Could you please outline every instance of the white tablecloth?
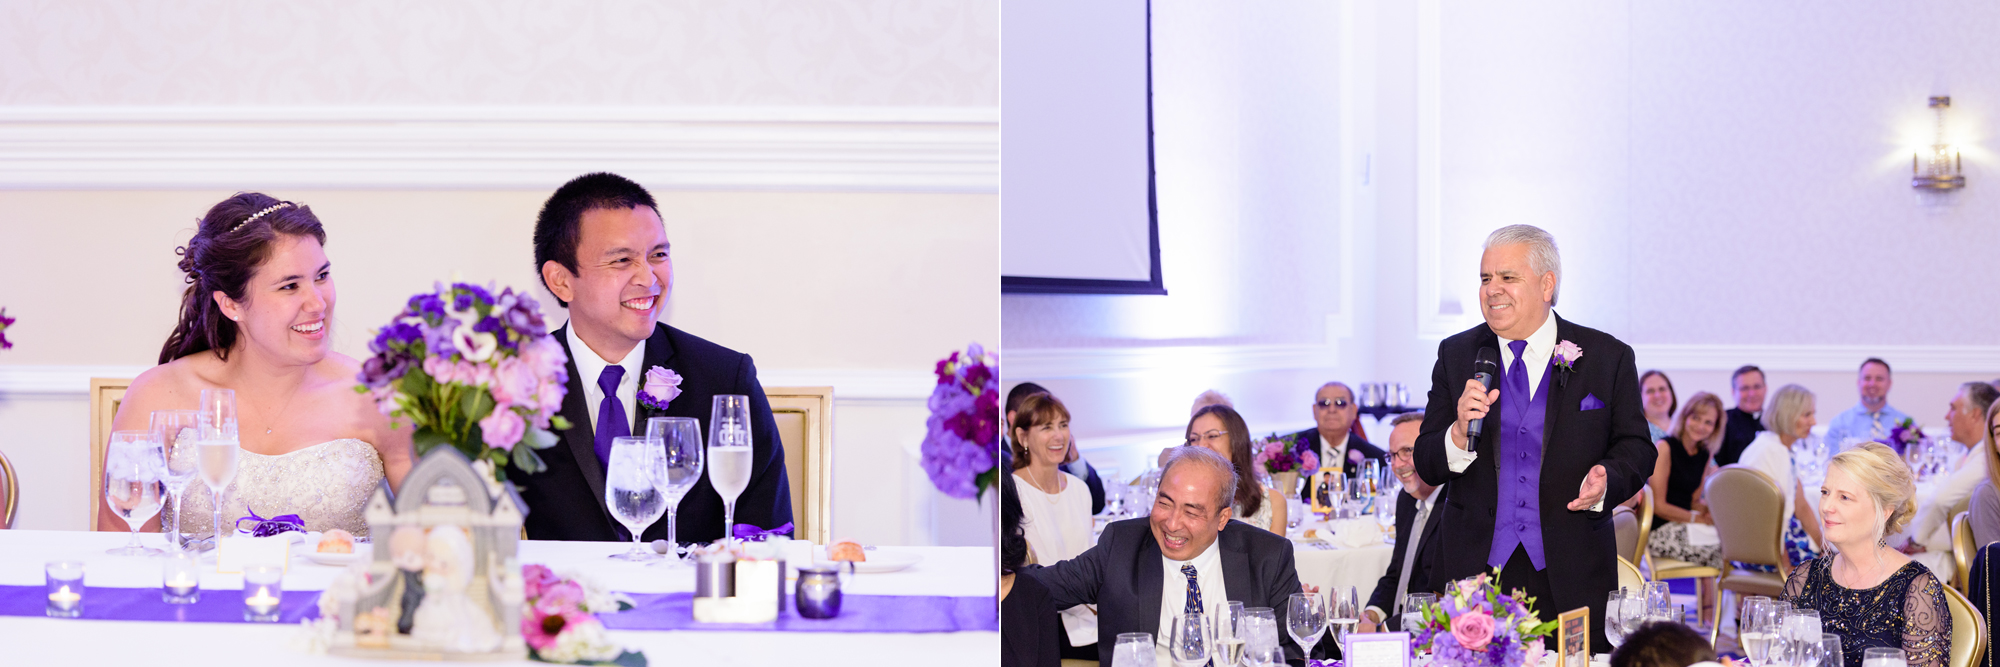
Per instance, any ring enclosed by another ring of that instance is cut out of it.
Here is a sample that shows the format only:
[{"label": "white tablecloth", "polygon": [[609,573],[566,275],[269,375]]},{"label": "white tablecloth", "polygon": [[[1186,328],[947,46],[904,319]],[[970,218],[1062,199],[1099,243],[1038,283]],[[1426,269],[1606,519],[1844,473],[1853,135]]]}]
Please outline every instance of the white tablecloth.
[{"label": "white tablecloth", "polygon": [[1364,603],[1387,568],[1394,554],[1392,545],[1380,542],[1357,548],[1338,548],[1317,539],[1293,538],[1295,561],[1301,583],[1319,587],[1322,591],[1353,586],[1359,599]]},{"label": "white tablecloth", "polygon": [[[0,665],[117,664],[161,666],[379,665],[388,663],[300,653],[287,645],[301,629],[288,625],[101,621],[0,616]],[[614,641],[646,652],[653,665],[881,665],[998,664],[999,644],[997,632],[919,633],[817,633],[666,631],[610,631]],[[85,560],[87,586],[159,588],[160,560],[152,558],[107,556],[103,551],[124,544],[126,534],[105,532],[0,530],[0,585],[43,585],[43,563],[54,560]],[[994,553],[986,547],[877,547],[920,555],[923,561],[902,572],[856,575],[844,593],[867,595],[991,596],[997,593]],[[542,563],[559,570],[574,568],[618,591],[638,593],[693,591],[693,568],[648,567],[605,558],[630,546],[620,543],[525,541],[519,550],[523,563]],[[283,584],[288,591],[323,589],[338,570],[296,558]],[[203,575],[204,595],[241,589],[241,575]],[[162,544],[158,534],[146,535],[149,547]]]}]

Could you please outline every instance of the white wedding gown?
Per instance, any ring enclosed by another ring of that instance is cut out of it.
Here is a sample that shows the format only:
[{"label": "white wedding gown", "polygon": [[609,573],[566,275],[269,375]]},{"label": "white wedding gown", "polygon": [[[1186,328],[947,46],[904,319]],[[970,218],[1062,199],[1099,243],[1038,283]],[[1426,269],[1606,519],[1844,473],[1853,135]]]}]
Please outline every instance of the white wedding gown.
[{"label": "white wedding gown", "polygon": [[[357,438],[330,441],[278,456],[258,454],[245,450],[240,454],[237,474],[223,496],[222,530],[226,533],[234,530],[234,522],[254,511],[264,519],[296,513],[310,532],[341,528],[360,538],[366,536],[368,528],[363,513],[367,503],[385,477],[383,464],[375,447]],[[197,476],[187,487],[184,496],[187,512],[181,517],[181,532],[196,538],[205,538],[213,532],[212,492]],[[172,517],[172,500],[160,516]]]}]

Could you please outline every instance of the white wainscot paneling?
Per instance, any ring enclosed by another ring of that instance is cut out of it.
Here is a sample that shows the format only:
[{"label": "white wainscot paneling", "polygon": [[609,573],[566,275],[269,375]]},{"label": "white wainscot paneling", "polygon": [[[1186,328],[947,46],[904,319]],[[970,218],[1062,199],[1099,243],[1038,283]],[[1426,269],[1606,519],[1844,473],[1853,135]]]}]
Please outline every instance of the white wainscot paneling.
[{"label": "white wainscot paneling", "polygon": [[590,171],[614,171],[653,187],[717,190],[998,192],[999,110],[989,107],[389,107],[385,106],[313,107],[46,106],[0,108],[0,189],[350,188],[545,189]]},{"label": "white wainscot paneling", "polygon": [[1989,372],[2000,371],[2000,346],[1831,345],[1633,344],[1637,366],[1643,368],[1727,371],[1752,363],[1767,371],[1826,371],[1855,372],[1862,360],[1873,357],[1890,360],[1896,372],[1941,373]]}]

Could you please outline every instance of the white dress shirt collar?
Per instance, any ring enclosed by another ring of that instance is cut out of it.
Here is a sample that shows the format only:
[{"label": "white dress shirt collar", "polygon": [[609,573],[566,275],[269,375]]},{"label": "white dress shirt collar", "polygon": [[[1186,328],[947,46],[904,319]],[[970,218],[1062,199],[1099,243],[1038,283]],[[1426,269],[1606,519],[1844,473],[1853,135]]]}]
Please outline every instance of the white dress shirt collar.
[{"label": "white dress shirt collar", "polygon": [[[606,361],[578,337],[572,320],[564,325],[572,361],[575,365],[585,394],[585,401],[593,430],[599,419],[599,410],[604,394],[597,382],[604,369],[612,364]],[[642,342],[631,349],[617,364],[625,369],[617,392],[628,419],[633,417],[639,383],[643,373],[642,368],[647,344]]]},{"label": "white dress shirt collar", "polygon": [[1352,436],[1351,426],[1350,431],[1342,437],[1338,443],[1330,443],[1323,434],[1317,435],[1319,446],[1318,455],[1321,459],[1321,467],[1325,467],[1329,461],[1339,461],[1344,470],[1346,454],[1348,443]]},{"label": "white dress shirt collar", "polygon": [[[1542,325],[1526,339],[1527,344],[1522,355],[1522,362],[1526,370],[1530,397],[1539,391],[1541,380],[1557,342],[1557,315],[1551,310]],[[1514,361],[1514,354],[1510,345],[1513,340],[1498,335],[1502,370],[1509,369]]]},{"label": "white dress shirt collar", "polygon": [[1164,646],[1169,636],[1172,620],[1183,613],[1187,600],[1187,577],[1180,571],[1183,564],[1191,564],[1196,568],[1204,612],[1212,616],[1227,606],[1228,594],[1226,590],[1219,552],[1220,536],[1204,550],[1190,561],[1176,561],[1162,554],[1163,584],[1158,630],[1155,634],[1157,646]]}]

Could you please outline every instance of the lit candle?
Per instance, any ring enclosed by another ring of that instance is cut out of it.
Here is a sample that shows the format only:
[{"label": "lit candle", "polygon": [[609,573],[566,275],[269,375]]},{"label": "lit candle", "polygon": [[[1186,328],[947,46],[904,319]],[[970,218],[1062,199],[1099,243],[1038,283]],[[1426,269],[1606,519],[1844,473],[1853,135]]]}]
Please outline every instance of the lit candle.
[{"label": "lit candle", "polygon": [[270,622],[278,620],[278,608],[282,594],[282,568],[270,566],[249,566],[244,568],[245,583],[243,588],[244,614],[246,621],[259,622]]},{"label": "lit candle", "polygon": [[191,579],[183,573],[177,573],[174,578],[165,583],[165,587],[176,595],[183,596],[187,595],[197,586],[197,582]]},{"label": "lit candle", "polygon": [[48,595],[49,604],[60,610],[67,611],[73,610],[79,605],[82,597],[80,592],[73,591],[66,585],[62,585],[59,590]]},{"label": "lit candle", "polygon": [[261,614],[268,614],[273,612],[280,602],[280,598],[270,595],[268,590],[260,589],[255,595],[245,599],[245,604]]},{"label": "lit candle", "polygon": [[84,567],[82,562],[67,561],[45,563],[45,580],[47,593],[46,616],[60,618],[75,618],[81,616],[81,606],[84,589]]}]

